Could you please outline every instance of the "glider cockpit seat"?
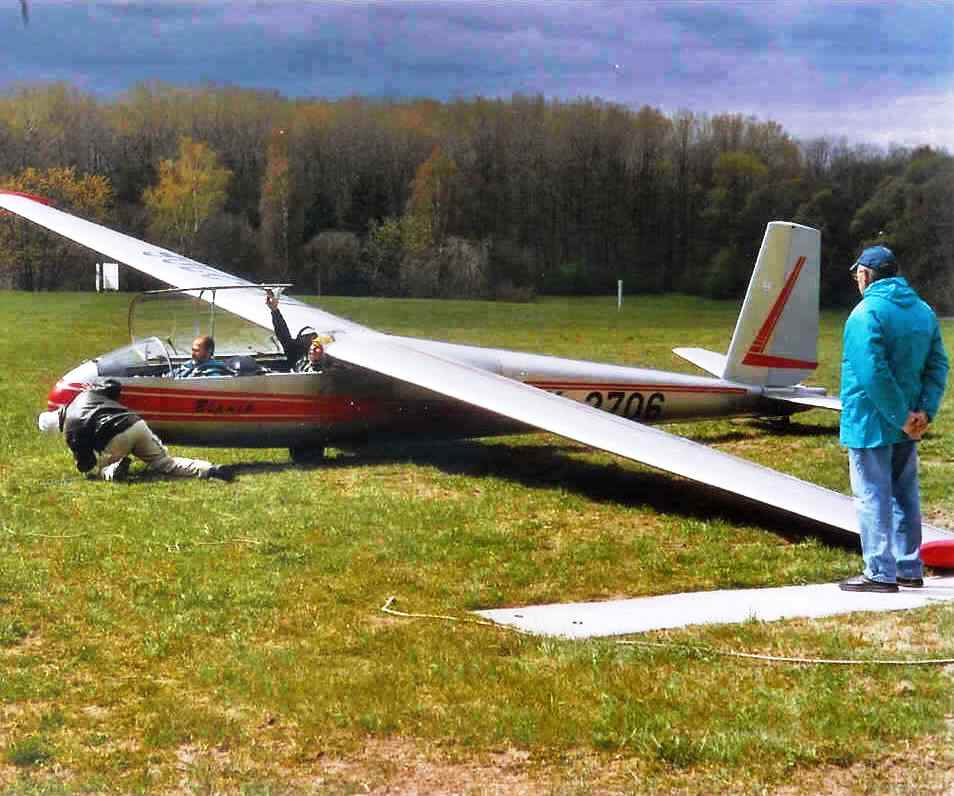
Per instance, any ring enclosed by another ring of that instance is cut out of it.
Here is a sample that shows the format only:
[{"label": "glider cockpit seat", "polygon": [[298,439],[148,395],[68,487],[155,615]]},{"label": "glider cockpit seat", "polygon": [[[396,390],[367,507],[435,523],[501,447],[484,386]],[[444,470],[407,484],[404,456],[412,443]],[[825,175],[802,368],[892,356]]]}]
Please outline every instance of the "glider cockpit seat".
[{"label": "glider cockpit seat", "polygon": [[268,373],[268,369],[259,364],[254,357],[247,355],[237,355],[228,358],[225,362],[226,366],[232,371],[235,376],[253,376]]}]

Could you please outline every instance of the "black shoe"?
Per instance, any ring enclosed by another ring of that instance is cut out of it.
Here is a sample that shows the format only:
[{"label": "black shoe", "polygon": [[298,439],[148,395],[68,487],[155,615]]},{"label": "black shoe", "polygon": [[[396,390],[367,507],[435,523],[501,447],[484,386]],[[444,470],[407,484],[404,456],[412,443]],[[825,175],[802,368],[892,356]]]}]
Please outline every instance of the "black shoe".
[{"label": "black shoe", "polygon": [[862,575],[839,582],[839,588],[844,591],[859,592],[886,593],[895,593],[899,591],[897,583],[888,583],[871,580]]},{"label": "black shoe", "polygon": [[215,465],[208,471],[207,478],[221,480],[226,482],[230,482],[234,480],[234,471],[232,467],[225,465]]},{"label": "black shoe", "polygon": [[909,578],[898,576],[896,580],[899,586],[910,588],[920,588],[924,586],[924,582],[923,578]]}]

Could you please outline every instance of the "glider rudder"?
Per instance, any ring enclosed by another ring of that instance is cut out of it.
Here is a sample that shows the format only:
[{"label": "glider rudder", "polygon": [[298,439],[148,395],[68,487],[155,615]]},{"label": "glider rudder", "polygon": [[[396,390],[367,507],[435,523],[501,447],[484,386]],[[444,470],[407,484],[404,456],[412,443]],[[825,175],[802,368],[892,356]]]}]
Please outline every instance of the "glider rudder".
[{"label": "glider rudder", "polygon": [[820,232],[816,229],[788,222],[775,221],[768,224],[728,352],[722,377],[730,381],[773,387],[784,387],[797,384],[817,368],[817,343],[819,324],[819,296]]}]

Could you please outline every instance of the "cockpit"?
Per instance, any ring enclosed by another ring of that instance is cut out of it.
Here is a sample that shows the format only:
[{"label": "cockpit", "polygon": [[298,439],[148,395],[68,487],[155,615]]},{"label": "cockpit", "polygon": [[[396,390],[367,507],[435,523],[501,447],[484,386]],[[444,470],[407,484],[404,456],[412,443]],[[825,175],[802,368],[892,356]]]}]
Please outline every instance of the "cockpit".
[{"label": "cockpit", "polygon": [[[182,355],[174,345],[157,337],[147,337],[99,356],[93,360],[99,377],[131,378],[140,377],[168,377],[174,374],[178,366],[190,357]],[[271,352],[256,352],[215,356],[224,363],[233,376],[261,375],[274,372],[288,372],[285,356]]]},{"label": "cockpit", "polygon": [[[214,358],[226,365],[229,374],[236,376],[254,376],[272,373],[287,373],[289,369],[287,358],[279,342],[272,332],[216,307],[215,294],[230,287],[218,287],[205,289],[152,291],[135,296],[130,305],[128,323],[131,343],[92,359],[96,372],[90,376],[126,378],[147,377],[171,377],[181,365],[190,360],[192,340],[208,334],[215,342]],[[257,301],[263,296],[261,287],[252,288],[242,285],[230,289],[253,291]]]}]

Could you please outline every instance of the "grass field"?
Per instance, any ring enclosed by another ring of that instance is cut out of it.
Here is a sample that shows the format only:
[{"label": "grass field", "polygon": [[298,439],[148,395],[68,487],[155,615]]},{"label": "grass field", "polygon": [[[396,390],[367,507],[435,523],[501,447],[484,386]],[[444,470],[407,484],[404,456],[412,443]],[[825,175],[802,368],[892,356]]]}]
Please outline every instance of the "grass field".
[{"label": "grass field", "polygon": [[[36,434],[33,422],[50,386],[68,367],[126,341],[126,296],[0,293],[0,730],[0,794],[161,793],[355,793],[582,794],[594,793],[941,793],[954,786],[949,732],[954,721],[954,670],[932,667],[758,665],[718,656],[713,648],[806,656],[869,658],[954,657],[954,608],[719,627],[647,635],[658,647],[538,639],[464,623],[389,617],[379,609],[391,595],[401,610],[465,617],[469,609],[709,589],[832,581],[858,572],[861,557],[774,515],[757,515],[690,484],[546,435],[332,453],[322,467],[294,468],[284,450],[179,450],[237,466],[236,483],[152,480],[135,468],[130,483],[113,485],[78,478],[62,440]],[[725,350],[738,306],[685,297],[632,297],[618,314],[612,299],[545,300],[529,305],[330,298],[321,306],[379,328],[411,335],[694,372],[669,352],[677,344]],[[845,492],[848,469],[832,415],[811,411],[781,436],[749,421],[700,422],[670,430]],[[925,515],[954,528],[954,463],[949,452],[954,413],[950,399],[921,450]],[[824,315],[818,382],[836,387],[842,315]]]}]

